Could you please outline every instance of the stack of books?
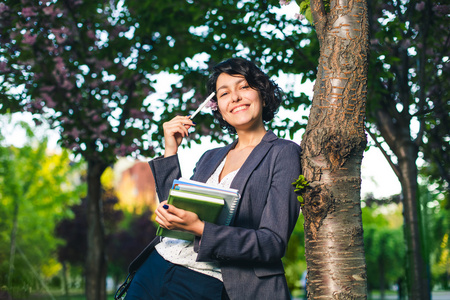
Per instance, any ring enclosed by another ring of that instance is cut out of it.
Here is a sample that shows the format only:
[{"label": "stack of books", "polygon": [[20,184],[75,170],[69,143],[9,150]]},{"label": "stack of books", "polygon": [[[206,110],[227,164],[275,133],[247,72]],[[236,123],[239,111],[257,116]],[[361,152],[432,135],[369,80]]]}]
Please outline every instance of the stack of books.
[{"label": "stack of books", "polygon": [[[200,182],[181,178],[174,181],[167,200],[167,203],[172,205],[178,208],[194,212],[198,215],[201,220],[220,225],[230,225],[234,217],[240,197],[238,190],[229,188],[225,188],[207,184]],[[180,239],[191,241],[194,240],[194,235],[187,232],[171,230],[163,228],[159,226],[156,235]]]}]

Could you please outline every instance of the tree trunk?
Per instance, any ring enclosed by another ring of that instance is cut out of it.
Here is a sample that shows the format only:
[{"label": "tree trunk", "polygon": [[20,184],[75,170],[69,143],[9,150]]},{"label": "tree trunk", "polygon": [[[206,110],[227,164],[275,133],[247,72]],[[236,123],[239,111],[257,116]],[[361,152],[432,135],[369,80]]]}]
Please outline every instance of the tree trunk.
[{"label": "tree trunk", "polygon": [[87,300],[106,300],[106,262],[105,249],[103,216],[101,195],[102,191],[100,178],[106,167],[104,163],[94,160],[88,160],[87,184],[88,188],[87,199],[87,221],[88,225],[87,242],[86,272],[85,277],[86,278],[85,291]]},{"label": "tree trunk", "polygon": [[404,216],[404,228],[407,245],[407,250],[406,254],[407,262],[407,282],[409,293],[411,299],[423,300],[430,299],[426,266],[426,260],[423,242],[423,233],[421,229],[421,220],[420,205],[417,194],[417,168],[416,164],[417,150],[409,149],[406,154],[406,157],[398,157],[399,161],[399,169],[402,175],[400,180],[402,188],[402,192],[404,208],[403,212]]},{"label": "tree trunk", "polygon": [[303,154],[302,158],[303,172],[310,185],[304,195],[305,202],[302,210],[305,218],[306,257],[308,273],[308,299],[367,299],[366,267],[364,254],[363,233],[360,203],[361,163],[366,141],[364,129],[365,105],[367,84],[368,36],[367,1],[348,0],[332,1],[330,13],[325,13],[322,1],[311,0],[311,7],[317,34],[320,42],[320,53],[318,73],[314,89],[314,96],[308,123],[302,142]]}]

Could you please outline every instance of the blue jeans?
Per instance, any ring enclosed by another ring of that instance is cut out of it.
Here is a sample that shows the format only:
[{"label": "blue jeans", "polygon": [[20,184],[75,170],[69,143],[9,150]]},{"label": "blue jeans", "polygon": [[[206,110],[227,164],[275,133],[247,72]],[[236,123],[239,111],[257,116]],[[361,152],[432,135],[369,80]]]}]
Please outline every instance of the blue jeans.
[{"label": "blue jeans", "polygon": [[172,300],[201,300],[215,300],[228,299],[222,282],[216,278],[194,271],[182,266],[176,265],[163,259],[155,249],[135,274],[127,293],[125,300],[155,300],[159,299]]}]

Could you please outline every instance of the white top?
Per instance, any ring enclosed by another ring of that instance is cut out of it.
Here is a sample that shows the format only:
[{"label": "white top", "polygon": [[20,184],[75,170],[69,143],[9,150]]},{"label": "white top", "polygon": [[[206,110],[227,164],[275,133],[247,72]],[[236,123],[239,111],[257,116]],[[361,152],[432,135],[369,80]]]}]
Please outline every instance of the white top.
[{"label": "white top", "polygon": [[[165,237],[155,248],[160,255],[166,260],[178,265],[180,265],[201,273],[211,276],[223,281],[220,267],[218,263],[204,262],[196,262],[197,255],[194,251],[194,246],[193,242]],[[229,188],[233,180],[239,169],[229,173],[219,183],[219,177],[225,164],[226,157],[207,181],[206,183],[222,187]]]}]

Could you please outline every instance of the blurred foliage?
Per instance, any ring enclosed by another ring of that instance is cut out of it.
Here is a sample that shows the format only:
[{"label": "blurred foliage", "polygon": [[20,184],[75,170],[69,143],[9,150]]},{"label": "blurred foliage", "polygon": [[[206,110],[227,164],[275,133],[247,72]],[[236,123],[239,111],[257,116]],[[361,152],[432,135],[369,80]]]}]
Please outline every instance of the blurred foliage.
[{"label": "blurred foliage", "polygon": [[153,212],[149,209],[140,214],[134,214],[124,210],[124,219],[120,226],[121,228],[112,234],[109,240],[107,253],[110,261],[108,265],[108,274],[113,277],[114,281],[117,283],[124,280],[128,267],[131,262],[156,236],[156,227],[152,219]]},{"label": "blurred foliage", "polygon": [[433,185],[429,184],[425,181],[419,188],[420,202],[422,206],[422,211],[424,223],[424,228],[427,254],[429,257],[431,269],[431,282],[433,288],[440,289],[450,290],[450,283],[449,279],[450,273],[450,245],[448,240],[450,235],[450,210],[447,206],[448,198],[445,197],[444,193],[440,193],[438,189],[435,189]]},{"label": "blurred foliage", "polygon": [[366,207],[362,209],[362,213],[364,233],[364,242],[367,268],[368,290],[385,290],[389,289],[400,280],[404,278],[405,249],[404,239],[402,225],[398,220],[402,221],[401,206],[394,204],[390,204],[385,206]]},{"label": "blurred foliage", "polygon": [[285,268],[285,273],[289,288],[292,294],[298,294],[302,288],[300,280],[303,274],[306,270],[305,248],[304,239],[304,229],[303,225],[304,221],[302,213],[297,222],[288,244],[287,248],[286,253],[282,260]]},{"label": "blurred foliage", "polygon": [[[371,196],[364,200],[365,205],[362,209],[364,232],[364,239],[366,255],[367,271],[369,290],[391,289],[395,284],[399,288],[405,289],[405,282],[406,246],[404,242],[403,223],[403,206],[397,194],[385,199],[375,199]],[[431,267],[430,273],[431,287],[438,290],[450,290],[448,278],[450,274],[450,247],[448,240],[450,233],[450,210],[446,209],[446,199],[443,193],[427,182],[428,177],[424,176],[419,189],[419,198],[422,209],[423,229],[426,248],[426,254],[429,258]]]},{"label": "blurred foliage", "polygon": [[133,54],[134,48],[124,34],[130,29],[120,25],[114,15],[115,11],[114,2],[106,1],[40,1],[24,0],[19,2],[6,0],[0,4],[0,41],[2,45],[0,53],[0,97],[1,101],[0,112],[11,111],[27,111],[37,115],[44,115],[53,128],[58,128],[61,137],[59,142],[64,147],[86,158],[99,161],[105,164],[114,163],[116,155],[139,154],[149,156],[153,154],[152,147],[141,138],[151,127],[152,112],[148,109],[150,104],[143,102],[152,89],[149,79],[141,72],[136,71],[126,60]]},{"label": "blurred foliage", "polygon": [[[296,19],[290,20],[276,12],[279,8],[278,1],[182,1],[100,1],[60,1],[36,3],[32,1],[6,1],[0,6],[2,47],[0,69],[1,111],[29,111],[45,115],[61,133],[61,144],[85,157],[95,157],[108,163],[114,160],[114,154],[152,155],[152,150],[161,151],[162,134],[161,121],[170,119],[177,114],[189,114],[206,96],[206,80],[212,66],[229,57],[242,56],[253,60],[276,79],[284,74],[304,74],[296,80],[314,80],[318,54],[318,42],[310,26]],[[198,125],[188,142],[199,142],[199,135],[209,135],[212,140],[223,142],[223,133],[213,121],[210,114],[202,114],[195,119]],[[165,99],[160,99],[152,93],[157,75],[168,73],[181,75]],[[296,111],[300,105],[309,105],[310,101],[304,92],[294,94],[293,86],[300,83],[290,81],[286,89],[286,96],[282,104],[283,109]],[[274,132],[292,135],[305,126],[305,120],[300,117],[279,119],[273,125]]]},{"label": "blurred foliage", "polygon": [[7,145],[0,135],[0,282],[0,286],[5,287],[12,296],[21,296],[36,288],[41,288],[41,281],[50,278],[59,272],[61,267],[55,255],[55,251],[62,241],[54,237],[55,224],[62,219],[72,216],[69,206],[77,202],[81,193],[83,186],[76,182],[74,175],[79,171],[80,165],[70,160],[68,152],[63,150],[59,153],[47,153],[47,140],[39,141],[35,139],[31,128],[23,123],[29,137],[25,145],[19,148]]},{"label": "blurred foliage", "polygon": [[[399,194],[385,199],[377,199],[371,196],[363,200],[362,216],[364,232],[364,239],[369,291],[392,290],[393,285],[399,287],[405,296],[405,266],[406,260],[405,255],[406,247],[404,241],[402,207]],[[425,237],[431,264],[431,284],[434,289],[450,289],[448,279],[450,272],[450,247],[448,239],[450,234],[450,211],[445,209],[446,201],[443,197],[443,193],[429,185],[425,182],[420,187],[420,200],[423,207],[423,211]],[[301,215],[297,223],[288,245],[287,251],[283,261],[286,271],[286,275],[291,293],[295,295],[301,295],[300,279],[306,268],[304,241],[303,216]]]}]

